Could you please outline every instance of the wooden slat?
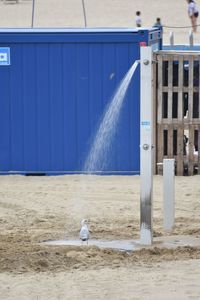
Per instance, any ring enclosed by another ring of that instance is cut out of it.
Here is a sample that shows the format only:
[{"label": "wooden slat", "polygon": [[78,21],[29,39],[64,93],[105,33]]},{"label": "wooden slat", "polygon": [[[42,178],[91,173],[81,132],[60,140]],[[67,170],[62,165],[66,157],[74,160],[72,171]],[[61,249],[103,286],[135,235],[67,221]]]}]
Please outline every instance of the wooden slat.
[{"label": "wooden slat", "polygon": [[[191,124],[193,117],[193,69],[194,63],[193,58],[191,55],[189,58],[189,83],[188,102],[188,120],[190,124]],[[188,154],[188,174],[189,176],[193,175],[194,167],[193,163],[193,159],[194,155],[193,156],[194,146],[194,133],[192,125],[189,125],[189,134],[188,149],[189,153]]]},{"label": "wooden slat", "polygon": [[[163,161],[163,150],[164,146],[163,139],[163,129],[162,125],[158,124],[157,127],[157,163],[162,163]],[[161,174],[160,170],[162,169],[158,166],[157,169],[157,173],[160,174]]]},{"label": "wooden slat", "polygon": [[189,153],[188,157],[189,155],[188,162],[188,174],[189,176],[193,175],[194,167],[193,158],[194,160],[194,129],[192,125],[190,125],[189,128],[189,136],[188,147]]},{"label": "wooden slat", "polygon": [[[198,135],[198,156],[197,161],[198,173],[200,176],[200,125],[197,125]],[[198,116],[200,121],[200,79],[199,81],[199,87],[198,85],[199,90],[198,92],[199,94],[199,98],[198,96],[199,100],[199,109],[198,107],[199,111],[199,115]],[[199,62],[199,79],[200,77],[200,56],[198,60]]]},{"label": "wooden slat", "polygon": [[[189,87],[185,86],[182,86],[182,92],[187,93],[189,92]],[[172,86],[172,92],[179,92],[179,87],[175,86]],[[163,92],[168,92],[168,86],[163,86],[162,89]],[[193,91],[198,93],[199,91],[199,87],[195,87],[197,86],[193,87]]]},{"label": "wooden slat", "polygon": [[189,85],[188,102],[188,118],[190,122],[192,122],[193,116],[193,69],[194,63],[192,55],[190,58],[189,56]]},{"label": "wooden slat", "polygon": [[168,119],[171,123],[172,121],[172,91],[173,85],[172,87],[173,77],[173,57],[169,56],[168,69]]},{"label": "wooden slat", "polygon": [[198,174],[200,174],[200,126],[198,126]]},{"label": "wooden slat", "polygon": [[183,168],[183,142],[184,130],[182,125],[180,125],[178,126],[177,135],[177,174],[178,176],[182,176],[183,174],[184,169]]},{"label": "wooden slat", "polygon": [[157,155],[158,161],[158,163],[162,162],[163,158],[163,150],[164,146],[163,131],[163,127],[162,125],[158,125],[157,128],[157,139],[159,142],[157,146],[157,150],[158,156]]},{"label": "wooden slat", "polygon": [[157,106],[157,120],[158,124],[161,124],[162,118],[163,102],[163,63],[162,56],[160,55],[158,55],[158,89]]},{"label": "wooden slat", "polygon": [[[157,147],[156,143],[157,125],[157,90],[157,81],[155,80],[153,80],[153,141],[154,149],[153,154],[154,168],[153,173],[156,174],[157,166]],[[158,67],[156,63],[154,63],[153,66],[153,78],[157,79],[156,78],[157,68]],[[153,57],[154,61],[158,60],[157,59],[155,53]]]},{"label": "wooden slat", "polygon": [[198,94],[199,98],[198,96],[199,102],[199,108],[198,106],[199,113],[198,117],[200,121],[200,60],[198,61],[199,63],[199,83],[198,90]]},{"label": "wooden slat", "polygon": [[[173,119],[173,124],[177,124],[178,125],[183,123],[187,127],[188,124],[195,124],[200,125],[200,119],[193,119],[193,120],[189,122],[189,120],[185,119],[179,121],[178,119]],[[171,124],[171,122],[167,119],[163,119],[162,123],[164,126],[164,124],[168,125],[166,124]]]},{"label": "wooden slat", "polygon": [[170,125],[168,127],[168,156],[169,158],[173,158],[173,127],[174,126]]},{"label": "wooden slat", "polygon": [[183,121],[183,57],[182,55],[179,59],[178,72],[179,76],[178,87],[178,121],[181,122]]}]

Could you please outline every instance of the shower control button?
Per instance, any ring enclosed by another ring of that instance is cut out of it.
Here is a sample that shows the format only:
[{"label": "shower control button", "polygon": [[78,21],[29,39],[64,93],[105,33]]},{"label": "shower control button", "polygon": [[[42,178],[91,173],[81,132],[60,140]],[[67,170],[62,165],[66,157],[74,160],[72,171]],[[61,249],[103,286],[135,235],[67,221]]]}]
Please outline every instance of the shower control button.
[{"label": "shower control button", "polygon": [[143,144],[143,148],[144,150],[148,150],[150,148],[148,144]]}]

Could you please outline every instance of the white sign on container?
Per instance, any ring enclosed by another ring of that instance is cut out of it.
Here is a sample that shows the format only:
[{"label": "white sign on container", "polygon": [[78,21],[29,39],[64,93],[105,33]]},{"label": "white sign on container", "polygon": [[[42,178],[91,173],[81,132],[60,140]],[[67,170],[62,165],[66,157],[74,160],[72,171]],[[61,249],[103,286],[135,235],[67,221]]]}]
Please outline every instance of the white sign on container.
[{"label": "white sign on container", "polygon": [[0,47],[0,66],[6,66],[10,65],[10,48],[8,47]]}]

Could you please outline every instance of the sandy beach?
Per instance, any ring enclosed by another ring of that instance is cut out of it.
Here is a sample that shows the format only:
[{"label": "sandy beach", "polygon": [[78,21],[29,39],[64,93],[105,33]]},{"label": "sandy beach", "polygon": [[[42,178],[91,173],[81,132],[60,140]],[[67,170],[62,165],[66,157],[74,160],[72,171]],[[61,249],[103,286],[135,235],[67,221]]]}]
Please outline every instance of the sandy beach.
[{"label": "sandy beach", "polygon": [[[90,219],[90,225],[91,239],[103,239],[107,240],[124,239],[139,239],[139,214],[140,198],[139,193],[140,187],[139,176],[85,176],[72,175],[66,176],[27,177],[23,176],[0,176],[0,220],[1,226],[0,249],[0,281],[1,299],[84,299],[128,299],[199,299],[200,291],[199,279],[200,275],[200,247],[179,247],[175,249],[160,248],[155,243],[151,249],[146,248],[131,253],[107,249],[102,249],[92,246],[74,247],[49,246],[39,243],[46,240],[78,238],[80,226],[80,221],[83,215]],[[163,232],[162,193],[162,176],[154,176],[154,237],[189,235],[195,237],[200,237],[200,227],[199,176],[187,177],[176,177],[176,214],[175,227],[170,234]]]},{"label": "sandy beach", "polygon": [[[101,249],[90,245],[81,247],[69,246],[71,247],[48,246],[40,243],[47,240],[79,238],[80,220],[84,217],[90,219],[90,231],[91,239],[120,240],[130,239],[138,240],[140,232],[140,180],[139,176],[87,176],[75,175],[33,177],[29,176],[0,176],[0,300],[7,300],[79,300],[83,299],[100,300],[171,300],[200,299],[200,248],[196,246],[180,246],[173,249],[161,247],[155,242],[152,247],[143,248],[133,252],[125,252],[108,249]],[[85,0],[88,27],[127,27],[131,28],[135,26],[135,10],[141,10],[144,27],[153,26],[156,17],[161,17],[163,24],[169,26],[191,26],[187,14],[187,1],[161,0]],[[162,176],[154,176],[154,201],[153,205],[154,239],[181,235],[200,238],[200,175],[189,177],[175,177],[175,225],[173,231],[169,233],[163,231],[163,188]],[[36,0],[34,27],[84,27],[84,21],[81,0]],[[31,18],[32,0],[19,0],[18,4],[0,2],[0,28],[31,27]],[[188,43],[188,33],[190,28],[174,28],[175,36],[175,43]],[[168,45],[170,28],[164,28],[164,43]],[[200,27],[194,37],[195,43],[200,43]],[[200,6],[200,0],[196,3]]]},{"label": "sandy beach", "polygon": [[[189,43],[188,34],[191,28],[186,28],[191,25],[187,13],[187,2],[183,0],[176,1],[172,0],[165,1],[161,0],[93,0],[85,0],[85,5],[88,27],[126,27],[131,28],[135,27],[135,11],[140,10],[142,14],[142,26],[149,27],[153,25],[157,17],[160,17],[163,25],[173,27],[187,27],[185,28],[164,28],[164,43],[168,45],[170,31],[174,31],[174,40],[176,44]],[[81,0],[35,0],[35,12],[34,27],[84,27],[84,20]],[[16,4],[10,0],[7,5],[0,1],[0,27],[31,27],[32,9],[32,0],[19,0],[19,4]],[[200,28],[194,36],[194,40],[196,44],[200,44]],[[196,0],[197,3],[200,8],[200,1]]]}]

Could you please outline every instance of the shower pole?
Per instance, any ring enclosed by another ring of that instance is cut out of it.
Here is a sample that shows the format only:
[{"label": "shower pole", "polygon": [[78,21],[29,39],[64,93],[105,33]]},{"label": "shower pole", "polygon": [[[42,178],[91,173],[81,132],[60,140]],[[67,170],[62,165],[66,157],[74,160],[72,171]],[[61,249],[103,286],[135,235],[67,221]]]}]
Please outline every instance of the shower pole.
[{"label": "shower pole", "polygon": [[153,198],[152,194],[153,186],[153,97],[152,80],[153,76],[152,59],[152,48],[149,46],[141,46],[140,55],[140,64],[141,68],[140,79],[140,243],[144,245],[151,245],[153,241],[153,229],[152,214]]}]

